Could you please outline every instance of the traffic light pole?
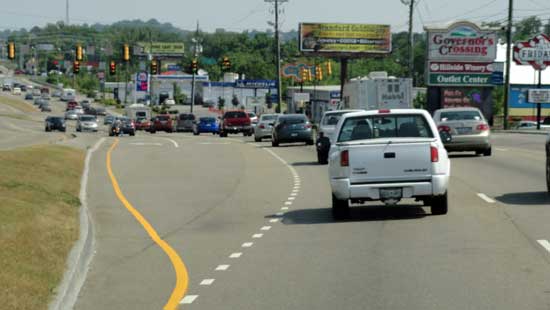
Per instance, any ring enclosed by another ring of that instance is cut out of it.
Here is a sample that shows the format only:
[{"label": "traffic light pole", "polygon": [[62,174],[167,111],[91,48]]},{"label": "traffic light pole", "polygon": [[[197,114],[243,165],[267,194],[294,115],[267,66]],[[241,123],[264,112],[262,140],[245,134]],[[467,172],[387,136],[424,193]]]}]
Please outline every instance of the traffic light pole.
[{"label": "traffic light pole", "polygon": [[503,123],[505,131],[508,128],[508,121],[509,111],[508,107],[510,88],[510,81],[511,59],[512,29],[513,23],[512,25],[513,13],[513,0],[509,0],[508,15],[508,20],[506,36],[507,40],[506,53],[506,66],[505,83],[504,100],[503,104],[504,108],[504,118]]},{"label": "traffic light pole", "polygon": [[195,83],[196,75],[195,70],[193,70],[192,75],[191,92],[191,98],[190,113],[193,113],[194,109],[195,97]]}]

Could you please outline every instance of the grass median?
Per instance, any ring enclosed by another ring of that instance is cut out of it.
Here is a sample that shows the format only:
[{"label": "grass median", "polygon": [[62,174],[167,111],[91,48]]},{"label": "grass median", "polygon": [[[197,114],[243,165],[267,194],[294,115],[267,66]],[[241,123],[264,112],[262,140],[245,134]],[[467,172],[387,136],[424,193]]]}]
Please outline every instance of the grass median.
[{"label": "grass median", "polygon": [[34,112],[38,111],[32,104],[20,99],[8,97],[6,96],[1,96],[0,99],[0,103],[10,106],[14,108],[23,112]]},{"label": "grass median", "polygon": [[0,297],[0,309],[46,309],[63,275],[68,254],[79,234],[78,210],[80,203],[78,196],[85,155],[85,151],[61,146],[36,146],[8,151],[0,151]]}]

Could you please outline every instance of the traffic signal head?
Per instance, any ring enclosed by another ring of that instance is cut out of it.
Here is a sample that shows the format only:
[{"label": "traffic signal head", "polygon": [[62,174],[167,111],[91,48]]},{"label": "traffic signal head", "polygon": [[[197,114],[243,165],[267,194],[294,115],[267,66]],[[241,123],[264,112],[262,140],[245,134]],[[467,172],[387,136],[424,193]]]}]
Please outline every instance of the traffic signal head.
[{"label": "traffic signal head", "polygon": [[80,63],[78,60],[74,62],[73,65],[73,72],[74,74],[78,74],[80,71]]},{"label": "traffic signal head", "polygon": [[332,75],[332,65],[330,61],[331,60],[327,61],[326,65],[326,69],[327,75]]},{"label": "traffic signal head", "polygon": [[110,64],[110,75],[116,75],[116,63],[115,61],[111,61]]},{"label": "traffic signal head", "polygon": [[307,69],[306,70],[307,76],[307,80],[309,81],[313,81],[311,69],[309,68]]},{"label": "traffic signal head", "polygon": [[13,42],[9,42],[8,45],[8,57],[10,60],[14,60],[15,58],[15,43]]},{"label": "traffic signal head", "polygon": [[223,57],[222,66],[222,70],[225,71],[230,71],[231,69],[231,62],[229,58],[230,57]]},{"label": "traffic signal head", "polygon": [[154,60],[154,58],[151,62],[151,74],[153,75],[157,75],[158,73],[158,64],[157,60]]},{"label": "traffic signal head", "polygon": [[191,69],[192,73],[195,73],[195,75],[198,71],[198,63],[196,59],[193,59],[191,65]]},{"label": "traffic signal head", "polygon": [[78,61],[82,61],[83,59],[83,49],[81,45],[77,45],[76,48],[75,52],[76,56],[76,60]]},{"label": "traffic signal head", "polygon": [[123,60],[126,61],[130,61],[130,49],[129,44],[124,44],[123,47]]},{"label": "traffic signal head", "polygon": [[301,82],[304,82],[308,80],[308,75],[307,71],[309,71],[304,67],[303,66],[300,73],[301,75],[300,74],[301,80]]},{"label": "traffic signal head", "polygon": [[316,66],[316,80],[320,81],[323,80],[323,72],[321,67],[320,66]]}]

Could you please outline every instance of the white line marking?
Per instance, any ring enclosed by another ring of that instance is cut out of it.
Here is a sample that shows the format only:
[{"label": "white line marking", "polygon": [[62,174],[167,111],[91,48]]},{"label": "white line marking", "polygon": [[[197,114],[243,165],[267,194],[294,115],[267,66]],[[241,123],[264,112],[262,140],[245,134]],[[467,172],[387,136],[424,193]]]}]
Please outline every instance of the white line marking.
[{"label": "white line marking", "polygon": [[129,143],[130,145],[141,146],[161,146],[164,144],[160,143],[150,143],[140,142],[136,142],[134,143]]},{"label": "white line marking", "polygon": [[291,192],[296,193],[300,192],[299,191],[299,189],[295,189]]},{"label": "white line marking", "polygon": [[292,202],[291,201],[287,201],[286,203],[285,201],[285,205],[292,205]]},{"label": "white line marking", "polygon": [[253,243],[254,242],[246,242],[248,243],[244,243],[243,242],[242,247],[247,248],[252,247]]},{"label": "white line marking", "polygon": [[216,279],[205,279],[199,284],[203,286],[208,286],[212,285],[215,280]]},{"label": "white line marking", "polygon": [[276,223],[279,222],[279,219],[272,219],[268,222],[272,223]]},{"label": "white line marking", "polygon": [[199,145],[230,145],[233,143],[227,142],[218,143],[214,142],[201,142],[203,143],[199,143]]},{"label": "white line marking", "polygon": [[550,252],[550,242],[549,242],[546,240],[538,240],[537,242],[549,252]]},{"label": "white line marking", "polygon": [[284,213],[283,212],[279,212],[275,214],[276,216],[280,217],[284,216]]},{"label": "white line marking", "polygon": [[271,228],[271,226],[264,226],[260,229],[263,231],[269,231]]},{"label": "white line marking", "polygon": [[288,200],[291,201],[295,200],[297,198],[295,197],[289,197]]},{"label": "white line marking", "polygon": [[493,204],[495,203],[495,200],[492,199],[486,195],[482,193],[478,193],[477,196],[483,200],[488,203]]},{"label": "white line marking", "polygon": [[169,141],[177,148],[179,148],[179,144],[174,140],[169,138],[161,138],[168,141]]},{"label": "white line marking", "polygon": [[217,266],[215,270],[218,271],[224,271],[228,269],[229,269],[230,265],[221,265]]},{"label": "white line marking", "polygon": [[228,257],[231,258],[240,258],[242,255],[242,253],[238,252],[234,253],[233,253]]},{"label": "white line marking", "polygon": [[198,295],[187,295],[189,296],[185,296],[181,301],[180,304],[192,304],[198,297]]},{"label": "white line marking", "polygon": [[259,238],[262,238],[263,236],[263,234],[255,234],[251,237],[257,239]]},{"label": "white line marking", "polygon": [[505,152],[509,151],[507,150],[509,149],[502,148],[495,148],[495,150]]},{"label": "white line marking", "polygon": [[295,185],[293,189],[295,190],[299,190],[300,188],[299,184],[298,186],[297,184],[296,187]]},{"label": "white line marking", "polygon": [[291,197],[292,196],[294,197],[298,195],[298,193],[293,192],[295,193],[291,193]]},{"label": "white line marking", "polygon": [[289,207],[283,207],[280,209],[284,211],[289,210]]}]

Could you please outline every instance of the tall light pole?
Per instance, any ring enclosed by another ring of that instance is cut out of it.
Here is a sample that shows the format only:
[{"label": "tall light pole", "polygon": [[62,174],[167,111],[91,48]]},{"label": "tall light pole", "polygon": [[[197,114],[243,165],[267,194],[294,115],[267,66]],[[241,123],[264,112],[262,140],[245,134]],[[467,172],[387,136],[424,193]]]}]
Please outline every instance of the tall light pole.
[{"label": "tall light pole", "polygon": [[[193,61],[197,60],[197,62],[198,62],[197,58],[202,51],[201,40],[200,42],[199,33],[200,35],[199,27],[199,23],[197,20],[197,26],[194,39],[193,37],[192,40],[193,44],[194,42],[193,51]],[[192,74],[191,95],[191,99],[190,112],[193,113],[194,109],[195,99],[196,87],[195,89],[196,76],[197,72],[194,71],[196,70],[192,70]]]},{"label": "tall light pole", "polygon": [[277,83],[278,91],[277,89],[278,103],[278,109],[277,109],[280,114],[281,110],[282,99],[281,70],[281,56],[280,45],[279,22],[279,4],[282,3],[288,2],[288,0],[263,0],[269,3],[274,3],[275,25],[274,24],[275,30],[275,40],[276,50],[277,58],[276,56],[277,76]]},{"label": "tall light pole", "polygon": [[66,17],[65,21],[66,25],[69,25],[70,20],[69,19],[69,0],[66,0]]},{"label": "tall light pole", "polygon": [[507,29],[506,36],[507,40],[506,53],[506,65],[505,82],[504,101],[503,106],[504,104],[504,119],[503,121],[504,129],[508,129],[508,117],[509,111],[508,106],[510,87],[510,79],[511,57],[511,53],[513,18],[513,0],[509,0],[508,17]]}]

